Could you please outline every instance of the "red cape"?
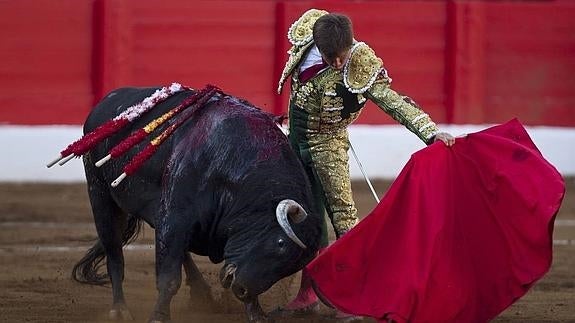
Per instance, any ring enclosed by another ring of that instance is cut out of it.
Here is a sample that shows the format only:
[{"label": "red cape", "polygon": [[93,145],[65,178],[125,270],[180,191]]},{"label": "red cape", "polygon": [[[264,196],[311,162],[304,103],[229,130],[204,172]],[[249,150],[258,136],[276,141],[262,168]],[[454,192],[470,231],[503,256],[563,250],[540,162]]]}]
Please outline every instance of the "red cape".
[{"label": "red cape", "polygon": [[455,146],[447,147],[442,143],[436,143],[413,154],[411,158],[377,207],[351,231],[333,244],[307,266],[319,292],[331,303],[344,312],[381,319],[389,318],[402,322],[488,322],[527,292],[530,287],[548,271],[552,258],[552,236],[554,219],[562,200],[565,188],[563,179],[554,167],[544,159],[518,120],[513,121],[456,139]]}]

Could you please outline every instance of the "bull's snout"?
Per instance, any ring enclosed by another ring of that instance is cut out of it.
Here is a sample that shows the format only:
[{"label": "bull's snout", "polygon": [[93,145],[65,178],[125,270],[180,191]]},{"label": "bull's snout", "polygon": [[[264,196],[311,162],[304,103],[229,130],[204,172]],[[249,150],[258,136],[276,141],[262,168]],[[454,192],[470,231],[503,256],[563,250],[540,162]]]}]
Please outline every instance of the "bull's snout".
[{"label": "bull's snout", "polygon": [[221,269],[220,274],[220,281],[223,287],[227,289],[228,288],[232,285],[235,279],[235,274],[237,267],[236,265],[232,264],[227,264]]},{"label": "bull's snout", "polygon": [[244,301],[248,296],[248,290],[239,284],[235,284],[233,285],[232,286],[232,290],[234,294],[240,301]]},{"label": "bull's snout", "polygon": [[223,287],[227,289],[231,287],[232,291],[238,300],[243,301],[249,301],[251,298],[249,289],[243,284],[236,279],[237,266],[234,264],[227,264],[220,270],[220,281]]}]

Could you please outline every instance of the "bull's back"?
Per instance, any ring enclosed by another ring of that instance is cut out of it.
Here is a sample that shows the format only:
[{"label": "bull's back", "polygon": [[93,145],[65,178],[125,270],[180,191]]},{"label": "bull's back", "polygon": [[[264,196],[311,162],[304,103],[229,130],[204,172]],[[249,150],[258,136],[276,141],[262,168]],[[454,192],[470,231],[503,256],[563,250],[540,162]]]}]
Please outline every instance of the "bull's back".
[{"label": "bull's back", "polygon": [[108,94],[91,110],[84,123],[84,134],[88,133],[107,121],[112,119],[120,114],[132,105],[139,103],[145,98],[153,93],[158,88],[142,88],[126,87],[124,88],[120,88],[112,91]]},{"label": "bull's back", "polygon": [[[138,212],[143,205],[157,205],[161,194],[163,182],[172,176],[179,176],[175,169],[170,169],[167,165],[177,165],[180,169],[185,168],[191,176],[190,183],[207,182],[221,183],[222,181],[233,182],[242,177],[265,158],[272,162],[285,162],[283,152],[287,146],[287,140],[268,115],[246,102],[233,97],[217,94],[201,107],[190,107],[168,122],[173,122],[188,115],[194,109],[189,119],[181,125],[135,173],[129,176],[116,188],[112,188],[108,185],[121,174],[125,165],[129,164],[137,153],[145,149],[152,139],[160,133],[162,129],[158,129],[123,155],[97,168],[93,164],[108,154],[111,149],[134,131],[143,127],[153,120],[175,107],[186,98],[194,93],[191,91],[182,91],[159,103],[140,117],[96,146],[88,155],[90,162],[85,164],[87,176],[96,176],[100,182],[107,183],[109,192],[113,195],[120,206],[130,213]],[[85,123],[85,132],[89,132],[117,116],[130,107],[138,103],[155,92],[158,88],[121,88],[111,92],[92,110]],[[188,187],[188,191],[194,191],[193,187]]]},{"label": "bull's back", "polygon": [[266,158],[271,162],[285,162],[283,152],[290,147],[286,138],[268,113],[264,112],[245,101],[231,96],[217,95],[197,111],[183,130],[176,135],[178,145],[174,147],[174,151],[182,156],[178,162],[187,164],[192,167],[208,168],[204,176],[237,176],[244,175],[257,163],[264,163]]},{"label": "bull's back", "polygon": [[[118,116],[129,108],[140,103],[146,98],[152,95],[158,88],[141,88],[127,87],[117,89],[111,92],[94,107],[88,116],[84,124],[84,134],[88,133],[110,120]],[[97,153],[106,153],[123,139],[127,137],[134,131],[143,128],[151,121],[159,117],[173,108],[185,98],[194,93],[192,91],[186,90],[175,94],[169,97],[164,101],[158,103],[146,112],[106,139],[95,147],[93,151]],[[132,156],[140,150],[136,147],[126,153],[127,156],[134,157]],[[159,134],[155,132],[150,135],[153,136]],[[143,141],[148,144],[149,138]]]},{"label": "bull's back", "polygon": [[[84,165],[87,177],[91,177],[101,183],[105,184],[106,190],[112,195],[119,206],[125,211],[148,219],[151,215],[143,213],[155,213],[160,197],[163,167],[168,159],[171,149],[171,139],[162,144],[154,155],[142,165],[140,169],[120,183],[117,188],[113,188],[109,185],[124,171],[124,167],[132,161],[135,155],[144,149],[158,133],[153,133],[119,157],[111,160],[100,167],[96,167],[94,163],[108,154],[110,150],[136,130],[144,127],[151,121],[157,118],[174,107],[186,97],[191,95],[191,91],[184,91],[175,94],[158,104],[94,147],[91,151],[86,154]],[[132,106],[141,102],[147,97],[151,96],[158,88],[120,88],[111,92],[95,106],[87,118],[84,125],[84,133],[88,133],[99,126],[116,117]],[[89,183],[92,178],[88,178]]]}]

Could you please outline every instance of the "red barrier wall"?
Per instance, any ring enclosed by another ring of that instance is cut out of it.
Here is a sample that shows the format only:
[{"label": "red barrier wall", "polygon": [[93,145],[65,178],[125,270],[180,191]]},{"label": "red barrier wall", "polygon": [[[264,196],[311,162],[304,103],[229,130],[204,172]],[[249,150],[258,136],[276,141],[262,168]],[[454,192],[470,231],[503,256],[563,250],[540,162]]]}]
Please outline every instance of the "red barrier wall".
[{"label": "red barrier wall", "polygon": [[0,2],[0,122],[12,124],[77,124],[82,122],[93,102],[93,91],[90,75],[92,71],[92,3],[88,1],[66,0],[10,0]]},{"label": "red barrier wall", "polygon": [[513,2],[495,2],[476,2],[458,3],[447,7],[453,26],[449,31],[448,41],[453,45],[452,56],[448,60],[452,66],[450,103],[447,108],[453,110],[453,123],[480,123],[506,120],[517,116],[525,122],[531,124],[575,126],[575,73],[575,2],[524,2],[519,5]]},{"label": "red barrier wall", "polygon": [[96,0],[96,7],[99,12],[95,28],[101,30],[102,45],[96,55],[99,62],[95,72],[99,73],[102,87],[98,89],[97,98],[116,87],[128,85],[144,86],[168,84],[175,81],[194,87],[201,87],[210,82],[231,93],[247,98],[264,109],[271,110],[273,99],[274,39],[275,5],[273,1],[209,1],[198,2],[185,0],[167,1],[159,6],[157,1]]},{"label": "red barrier wall", "polygon": [[[275,94],[278,78],[287,56],[286,32],[292,21],[311,6],[346,13],[352,18],[357,39],[369,43],[382,58],[393,79],[393,88],[412,97],[439,123],[496,123],[518,116],[525,124],[575,127],[575,3],[571,1],[321,1],[200,1],[174,0],[160,3],[150,0],[8,0],[0,2],[0,122],[12,124],[80,124],[93,104],[111,89],[122,86],[166,85],[175,81],[194,87],[202,87],[207,83],[213,83],[230,93],[243,97],[264,109],[278,113],[285,111],[288,89],[280,96]],[[372,105],[367,107],[358,122],[371,124],[394,123],[389,117]]]}]

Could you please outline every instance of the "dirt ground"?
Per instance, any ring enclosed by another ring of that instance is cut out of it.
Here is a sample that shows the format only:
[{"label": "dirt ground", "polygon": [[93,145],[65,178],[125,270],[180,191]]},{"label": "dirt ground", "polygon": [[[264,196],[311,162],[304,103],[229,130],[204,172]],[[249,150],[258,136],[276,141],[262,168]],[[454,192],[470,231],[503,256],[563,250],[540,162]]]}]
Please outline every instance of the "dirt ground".
[{"label": "dirt ground", "polygon": [[[96,235],[93,225],[84,183],[68,184],[28,184],[0,183],[0,322],[105,322],[111,301],[111,289],[107,286],[101,287],[78,284],[71,280],[70,275],[73,266],[81,257]],[[534,286],[526,295],[500,315],[494,322],[575,322],[575,179],[567,179],[567,194],[556,222],[553,265],[547,275]],[[146,229],[136,242],[136,247],[125,250],[126,262],[125,291],[128,304],[137,322],[145,322],[152,309],[156,295],[154,273],[153,231]],[[216,312],[200,311],[188,303],[188,288],[183,285],[172,304],[173,322],[243,322],[245,318],[243,306],[216,282],[220,265],[211,264],[207,258],[194,256],[198,266],[212,286],[214,296],[222,307]],[[265,311],[269,311],[287,302],[297,291],[299,279],[298,273],[279,282],[259,298]],[[376,205],[365,183],[356,182],[353,187],[360,214],[364,216]],[[328,308],[322,307],[322,315],[312,318],[281,320],[277,322],[332,322],[332,313]],[[389,182],[374,182],[375,186],[381,194],[387,189]]]}]

